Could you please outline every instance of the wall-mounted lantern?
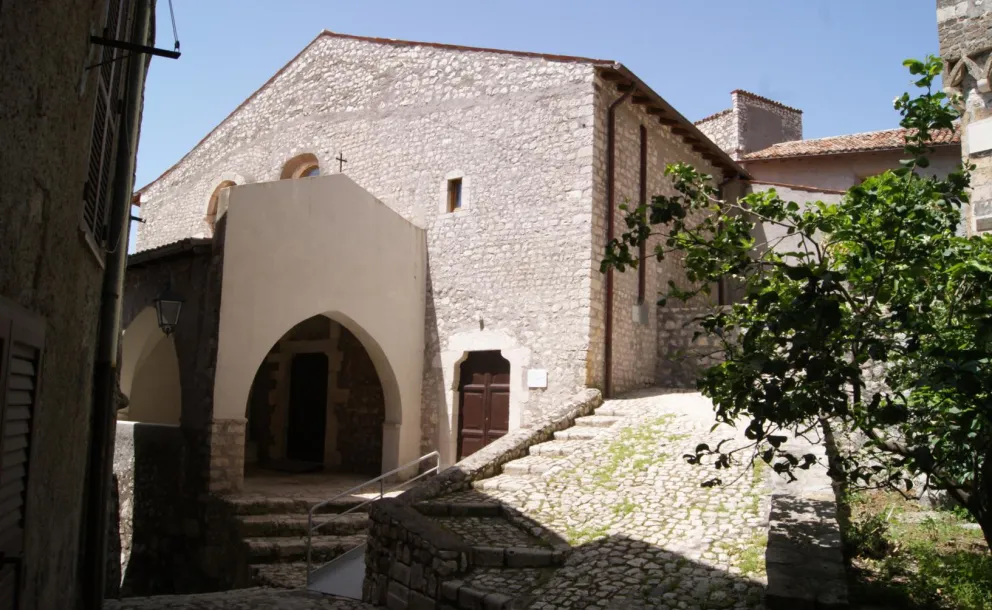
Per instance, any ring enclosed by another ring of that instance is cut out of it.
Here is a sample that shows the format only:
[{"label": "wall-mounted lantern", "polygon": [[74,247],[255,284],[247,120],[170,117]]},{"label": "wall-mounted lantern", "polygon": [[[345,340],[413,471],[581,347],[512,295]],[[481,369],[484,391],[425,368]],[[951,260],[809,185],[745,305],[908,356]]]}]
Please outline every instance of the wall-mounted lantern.
[{"label": "wall-mounted lantern", "polygon": [[182,296],[172,290],[170,285],[154,300],[157,316],[158,324],[161,330],[168,336],[173,332],[179,320],[184,300]]}]

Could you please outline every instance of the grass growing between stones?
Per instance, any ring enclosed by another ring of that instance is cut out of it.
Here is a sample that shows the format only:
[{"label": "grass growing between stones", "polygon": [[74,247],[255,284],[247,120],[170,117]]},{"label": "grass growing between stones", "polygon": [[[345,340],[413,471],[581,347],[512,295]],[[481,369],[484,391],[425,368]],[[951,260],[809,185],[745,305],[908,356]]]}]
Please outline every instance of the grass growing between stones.
[{"label": "grass growing between stones", "polygon": [[604,524],[595,527],[586,525],[567,528],[565,532],[565,540],[573,547],[581,545],[606,536],[611,525]]},{"label": "grass growing between stones", "polygon": [[606,462],[590,473],[594,483],[608,489],[616,489],[618,485],[617,480],[619,473],[629,476],[642,473],[653,464],[663,462],[671,457],[670,453],[658,450],[661,442],[671,443],[683,440],[688,436],[683,434],[665,434],[665,429],[674,419],[674,415],[666,415],[644,425],[621,429],[619,437],[606,448]]},{"label": "grass growing between stones", "polygon": [[852,602],[914,609],[992,610],[992,559],[980,531],[954,511],[925,511],[915,501],[908,501],[896,494],[877,491],[847,496],[844,508],[850,513],[844,524],[845,550],[850,559],[849,585]]}]

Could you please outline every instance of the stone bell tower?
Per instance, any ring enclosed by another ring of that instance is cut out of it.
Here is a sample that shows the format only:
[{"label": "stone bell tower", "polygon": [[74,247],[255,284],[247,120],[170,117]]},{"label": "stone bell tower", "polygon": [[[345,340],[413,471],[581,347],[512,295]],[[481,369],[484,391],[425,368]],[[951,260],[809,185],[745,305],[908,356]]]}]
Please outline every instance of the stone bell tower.
[{"label": "stone bell tower", "polygon": [[971,206],[967,211],[964,230],[967,234],[992,230],[992,0],[937,0],[937,16],[940,53],[945,63],[943,80],[946,92],[961,96],[962,156],[964,162],[974,164],[977,169],[973,172]]}]

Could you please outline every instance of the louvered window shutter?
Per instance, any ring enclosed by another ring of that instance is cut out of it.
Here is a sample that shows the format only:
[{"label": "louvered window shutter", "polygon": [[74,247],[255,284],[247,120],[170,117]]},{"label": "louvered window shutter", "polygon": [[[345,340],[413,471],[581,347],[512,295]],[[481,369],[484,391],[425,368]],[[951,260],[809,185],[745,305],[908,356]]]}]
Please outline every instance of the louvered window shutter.
[{"label": "louvered window shutter", "polygon": [[16,609],[24,542],[25,501],[29,469],[32,423],[39,396],[40,371],[44,342],[44,321],[13,303],[0,298],[0,610]]},{"label": "louvered window shutter", "polygon": [[[120,124],[121,99],[124,89],[127,61],[124,57],[125,51],[104,45],[101,57],[97,84],[91,144],[87,177],[83,196],[82,227],[99,249],[107,246],[111,180],[115,158],[118,131]],[[130,0],[110,0],[104,37],[116,40],[128,40],[130,31],[129,26]]]}]

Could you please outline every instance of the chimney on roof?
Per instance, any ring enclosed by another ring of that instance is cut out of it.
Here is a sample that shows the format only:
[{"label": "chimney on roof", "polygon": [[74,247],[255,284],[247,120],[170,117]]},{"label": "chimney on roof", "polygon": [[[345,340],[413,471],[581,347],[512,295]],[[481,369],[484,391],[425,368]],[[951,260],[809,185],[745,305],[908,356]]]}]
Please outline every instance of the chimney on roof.
[{"label": "chimney on roof", "polygon": [[735,160],[740,160],[744,154],[763,149],[777,143],[802,139],[802,111],[743,90],[734,90],[732,94],[732,107],[696,122],[696,126],[708,137]]},{"label": "chimney on roof", "polygon": [[742,90],[734,90],[732,94],[733,111],[737,119],[737,130],[739,137],[737,153],[741,155],[760,150],[778,143],[803,139],[802,118],[802,111],[767,98]]}]

